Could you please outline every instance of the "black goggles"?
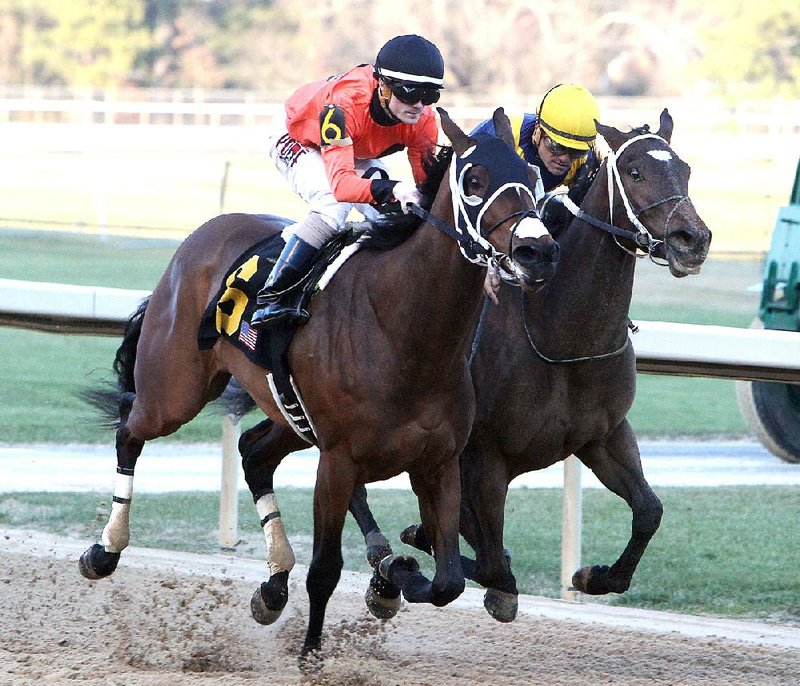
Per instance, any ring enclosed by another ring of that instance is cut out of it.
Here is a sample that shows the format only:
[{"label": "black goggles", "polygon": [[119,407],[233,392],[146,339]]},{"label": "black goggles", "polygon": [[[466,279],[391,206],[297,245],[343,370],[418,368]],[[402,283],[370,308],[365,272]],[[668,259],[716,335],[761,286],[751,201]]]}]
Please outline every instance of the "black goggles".
[{"label": "black goggles", "polygon": [[386,79],[386,83],[394,96],[403,103],[410,105],[420,102],[427,106],[436,103],[440,97],[440,93],[439,89],[432,87],[418,86],[408,85]]},{"label": "black goggles", "polygon": [[555,141],[542,130],[542,139],[546,147],[552,155],[559,156],[568,155],[571,161],[579,159],[587,154],[589,150],[578,150],[573,148],[569,148]]}]

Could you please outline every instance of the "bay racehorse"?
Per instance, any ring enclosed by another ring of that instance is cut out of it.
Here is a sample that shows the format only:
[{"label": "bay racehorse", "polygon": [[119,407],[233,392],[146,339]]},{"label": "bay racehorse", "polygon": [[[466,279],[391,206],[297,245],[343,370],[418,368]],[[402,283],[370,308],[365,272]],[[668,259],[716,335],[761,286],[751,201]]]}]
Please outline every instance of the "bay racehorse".
[{"label": "bay racehorse", "polygon": [[[674,122],[665,109],[656,134],[645,126],[626,133],[605,125],[597,125],[611,150],[579,207],[565,199],[575,217],[556,237],[562,251],[557,274],[536,292],[502,285],[499,295],[500,305],[488,307],[471,365],[477,405],[471,433],[461,457],[462,498],[460,532],[475,551],[475,560],[462,559],[466,576],[487,588],[484,602],[488,612],[499,621],[511,621],[516,616],[518,589],[503,542],[504,508],[509,482],[523,473],[543,469],[575,454],[607,488],[625,500],[632,511],[631,537],[621,555],[612,565],[590,565],[574,572],[573,585],[585,594],[621,593],[628,589],[637,566],[662,517],[662,505],[644,477],[636,438],[626,417],[634,399],[636,374],[634,349],[627,333],[636,259],[646,256],[679,278],[698,272],[708,253],[711,234],[688,197],[689,167],[669,146]],[[375,545],[382,535],[368,508],[365,488],[357,489],[350,507],[367,542],[367,558],[387,551]],[[275,467],[283,456],[303,445],[276,425],[264,450]],[[432,551],[424,524],[411,526],[401,534],[401,540],[423,551]],[[234,390],[231,395],[243,412],[248,407],[247,399]],[[375,597],[367,600],[375,614]]]},{"label": "bay racehorse", "polygon": [[[467,358],[479,314],[487,265],[501,260],[526,288],[538,287],[554,273],[559,248],[536,217],[532,171],[515,156],[508,118],[498,109],[494,116],[499,136],[469,137],[440,109],[442,130],[451,142],[429,169],[428,210],[416,208],[426,220],[400,215],[408,238],[398,245],[402,232],[396,221],[377,228],[311,303],[311,320],[297,331],[288,353],[290,367],[317,434],[320,456],[314,499],[314,543],[307,578],[310,611],[301,657],[319,649],[326,607],[342,570],[341,532],[354,488],[408,471],[436,558],[435,577],[429,581],[409,556],[382,559],[380,571],[410,601],[447,605],[465,588],[458,543],[460,488],[458,457],[467,439],[474,413],[474,393]],[[202,316],[236,258],[264,238],[281,231],[290,221],[269,216],[221,215],[195,230],[179,247],[151,296],[131,319],[115,360],[118,389],[95,393],[95,403],[117,414],[117,474],[112,511],[99,542],[82,554],[78,567],[90,579],[112,574],[128,541],[134,467],[146,441],[170,434],[197,415],[234,377],[276,425],[290,430],[265,381],[265,370],[222,337],[208,350],[199,350],[197,336]],[[265,590],[282,591],[294,561],[291,550],[282,544],[285,535],[269,475],[257,458],[262,429],[255,427],[243,437],[243,465],[264,529],[272,575]],[[382,239],[395,247],[381,251]]]}]

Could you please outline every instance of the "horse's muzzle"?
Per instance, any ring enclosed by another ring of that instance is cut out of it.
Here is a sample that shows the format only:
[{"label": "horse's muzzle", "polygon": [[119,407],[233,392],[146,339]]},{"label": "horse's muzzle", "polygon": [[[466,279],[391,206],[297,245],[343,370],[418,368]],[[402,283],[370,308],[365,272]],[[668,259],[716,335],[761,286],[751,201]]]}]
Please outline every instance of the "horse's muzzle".
[{"label": "horse's muzzle", "polygon": [[523,285],[533,286],[540,285],[548,280],[554,275],[559,260],[560,248],[557,242],[550,236],[546,235],[535,239],[525,238],[515,240],[511,253],[511,257],[516,267]]},{"label": "horse's muzzle", "polygon": [[711,233],[703,223],[697,226],[685,225],[669,232],[666,238],[665,245],[666,258],[672,275],[678,278],[698,273],[708,254],[711,240]]}]

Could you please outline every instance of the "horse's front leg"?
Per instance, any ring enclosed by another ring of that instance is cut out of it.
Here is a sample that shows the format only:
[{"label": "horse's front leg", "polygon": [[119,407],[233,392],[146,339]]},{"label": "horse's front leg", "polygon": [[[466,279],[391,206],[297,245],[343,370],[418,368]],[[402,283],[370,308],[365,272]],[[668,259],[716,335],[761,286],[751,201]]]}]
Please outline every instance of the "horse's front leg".
[{"label": "horse's front leg", "polygon": [[[502,460],[492,458],[494,453],[486,447],[481,449],[469,442],[461,457],[461,471],[462,497],[460,515],[460,533],[477,554],[474,560],[462,555],[461,561],[465,577],[487,588],[484,598],[484,607],[492,617],[501,622],[509,622],[515,619],[518,607],[518,592],[515,578],[511,570],[509,551],[503,547],[504,509],[509,479]],[[400,534],[403,542],[428,554],[432,553],[431,543],[424,528],[420,525],[411,525]]]},{"label": "horse's front leg", "polygon": [[306,586],[309,599],[309,616],[307,632],[301,652],[300,667],[307,665],[307,659],[319,650],[327,604],[340,578],[343,562],[341,548],[342,530],[355,484],[349,460],[337,460],[333,454],[321,452],[314,495],[314,536],[313,553],[307,576]]},{"label": "horse's front leg", "polygon": [[135,465],[144,445],[144,441],[133,437],[127,425],[127,421],[135,398],[134,393],[126,393],[121,397],[119,408],[120,422],[116,435],[116,446],[117,466],[111,513],[102,533],[102,544],[95,544],[85,551],[79,559],[79,570],[84,577],[94,580],[108,576],[114,572],[119,561],[121,552],[128,546],[130,538],[130,510],[133,492],[133,481]]},{"label": "horse's front leg", "polygon": [[295,557],[284,527],[273,486],[274,474],[276,469],[286,455],[308,445],[292,431],[276,424],[267,418],[242,434],[239,441],[239,447],[245,479],[251,492],[260,520],[266,544],[266,555],[270,578],[255,591],[251,599],[251,614],[258,623],[265,625],[273,624],[280,616],[288,600],[288,577],[295,563]]},{"label": "horse's front leg", "polygon": [[440,470],[433,474],[410,474],[412,487],[418,498],[423,527],[434,554],[436,569],[433,581],[429,581],[419,570],[416,560],[405,556],[386,557],[380,564],[381,574],[402,589],[404,598],[409,602],[425,602],[440,606],[447,605],[461,595],[466,585],[459,550],[459,530],[460,480],[457,456],[453,456]]},{"label": "horse's front leg", "polygon": [[365,540],[367,561],[373,569],[373,574],[365,595],[365,601],[370,612],[378,619],[390,619],[396,615],[400,606],[400,589],[382,576],[379,571],[379,564],[384,558],[393,554],[392,548],[380,529],[372,514],[368,504],[366,487],[362,484],[355,487],[348,509],[356,521]]},{"label": "horse's front leg", "polygon": [[630,425],[625,419],[608,440],[601,444],[591,444],[576,453],[580,460],[590,468],[604,485],[627,502],[632,511],[632,521],[631,536],[627,545],[618,559],[612,566],[598,565],[584,567],[575,572],[571,581],[577,589],[588,594],[599,595],[611,592],[622,593],[628,590],[634,573],[649,542],[659,527],[663,511],[662,504],[645,479],[642,470],[638,446]]},{"label": "horse's front leg", "polygon": [[476,557],[473,570],[468,567],[469,572],[467,576],[487,589],[484,598],[484,607],[493,618],[501,622],[509,622],[515,619],[518,608],[518,591],[515,578],[511,570],[509,552],[503,547],[504,515],[509,479],[505,464],[495,447],[468,443],[461,457],[462,491],[461,518],[460,525],[462,534],[467,542],[475,551]]}]

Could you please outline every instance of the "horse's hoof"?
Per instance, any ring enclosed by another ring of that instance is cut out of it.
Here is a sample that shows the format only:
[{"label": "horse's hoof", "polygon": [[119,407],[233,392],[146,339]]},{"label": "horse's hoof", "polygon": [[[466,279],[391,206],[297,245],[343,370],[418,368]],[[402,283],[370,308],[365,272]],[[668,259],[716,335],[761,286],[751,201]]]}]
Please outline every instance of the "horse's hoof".
[{"label": "horse's hoof", "polygon": [[370,580],[365,596],[365,601],[368,609],[372,615],[378,619],[385,620],[392,619],[397,613],[400,607],[401,602],[400,597],[400,589],[390,582],[375,572]]},{"label": "horse's hoof", "polygon": [[298,658],[298,666],[300,671],[305,675],[312,675],[320,671],[324,665],[324,661],[320,649],[320,644],[310,646],[304,645]]},{"label": "horse's hoof", "polygon": [[494,589],[487,589],[484,598],[484,606],[489,615],[499,622],[507,623],[512,621],[516,618],[518,609],[518,595]]},{"label": "horse's hoof", "polygon": [[405,555],[390,555],[381,560],[378,567],[378,571],[383,578],[390,582],[393,582],[392,577],[396,572],[405,572],[409,574],[413,574],[419,572],[419,565],[415,558]]},{"label": "horse's hoof", "polygon": [[617,577],[613,577],[609,574],[610,568],[606,565],[595,565],[581,568],[572,576],[572,584],[578,590],[589,595],[602,595],[610,593],[623,593],[629,589],[630,581]]},{"label": "horse's hoof", "polygon": [[[277,575],[273,575],[269,582],[263,582],[256,590],[251,599],[250,608],[253,619],[261,625],[270,625],[279,619],[288,600],[288,587],[285,583],[272,583]],[[288,572],[282,572],[278,574],[285,574],[288,581]]]},{"label": "horse's hoof", "polygon": [[94,544],[80,556],[78,563],[80,573],[86,578],[92,580],[97,580],[111,575],[117,567],[120,557],[120,552],[108,553],[101,544]]},{"label": "horse's hoof", "polygon": [[376,569],[383,558],[393,554],[391,546],[383,534],[379,532],[371,532],[364,538],[367,546],[366,553],[366,558],[371,568]]},{"label": "horse's hoof", "polygon": [[368,564],[374,569],[376,570],[381,560],[388,556],[392,556],[393,552],[390,546],[382,546],[371,546],[366,549],[366,557]]},{"label": "horse's hoof", "polygon": [[431,547],[424,532],[421,525],[415,524],[407,527],[401,532],[400,537],[401,542],[425,553],[431,556],[432,552]]}]

